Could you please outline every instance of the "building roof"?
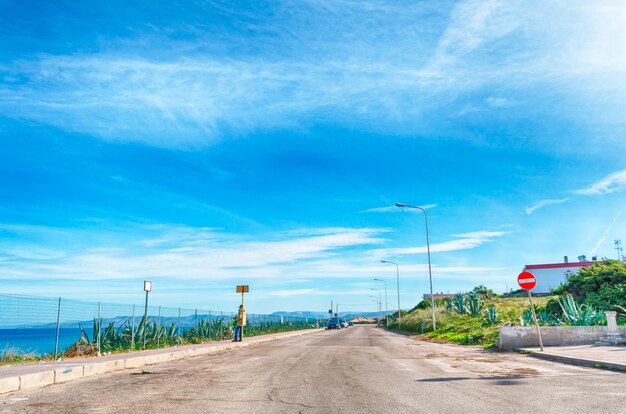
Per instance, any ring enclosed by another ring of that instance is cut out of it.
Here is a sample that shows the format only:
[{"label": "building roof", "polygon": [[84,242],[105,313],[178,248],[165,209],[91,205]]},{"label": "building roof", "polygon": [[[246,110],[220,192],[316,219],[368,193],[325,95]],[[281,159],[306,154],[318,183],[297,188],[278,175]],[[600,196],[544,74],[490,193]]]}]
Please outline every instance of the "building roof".
[{"label": "building roof", "polygon": [[539,269],[552,269],[561,268],[584,267],[588,267],[599,262],[593,261],[585,261],[583,262],[575,262],[563,263],[545,264],[527,265],[526,264],[524,268],[528,270]]}]

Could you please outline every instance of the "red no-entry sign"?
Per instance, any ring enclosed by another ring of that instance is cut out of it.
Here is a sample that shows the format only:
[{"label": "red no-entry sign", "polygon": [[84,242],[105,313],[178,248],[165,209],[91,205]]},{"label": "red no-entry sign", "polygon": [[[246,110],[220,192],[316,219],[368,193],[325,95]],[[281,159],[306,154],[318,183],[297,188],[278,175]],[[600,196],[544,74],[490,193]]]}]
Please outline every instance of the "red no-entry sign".
[{"label": "red no-entry sign", "polygon": [[530,291],[531,290],[536,286],[536,281],[535,277],[532,273],[524,271],[525,272],[520,273],[518,276],[517,280],[519,285],[522,289]]}]

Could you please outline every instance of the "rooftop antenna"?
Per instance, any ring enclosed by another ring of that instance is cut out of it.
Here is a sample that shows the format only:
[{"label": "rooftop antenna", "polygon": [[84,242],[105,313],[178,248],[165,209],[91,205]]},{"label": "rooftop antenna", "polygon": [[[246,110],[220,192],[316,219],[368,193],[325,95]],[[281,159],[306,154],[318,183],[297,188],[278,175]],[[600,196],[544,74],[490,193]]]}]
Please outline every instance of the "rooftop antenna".
[{"label": "rooftop antenna", "polygon": [[614,242],[615,248],[617,251],[617,260],[621,262],[622,261],[624,257],[623,253],[623,249],[621,245],[621,240],[615,240]]}]

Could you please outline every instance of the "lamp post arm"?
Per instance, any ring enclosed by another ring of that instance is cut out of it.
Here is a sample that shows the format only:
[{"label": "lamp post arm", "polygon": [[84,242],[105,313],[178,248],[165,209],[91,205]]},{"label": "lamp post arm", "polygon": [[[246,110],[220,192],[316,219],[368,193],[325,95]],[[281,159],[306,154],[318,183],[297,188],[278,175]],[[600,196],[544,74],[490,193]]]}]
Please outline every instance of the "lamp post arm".
[{"label": "lamp post arm", "polygon": [[422,207],[400,203],[396,203],[396,207],[406,207],[418,209],[424,213],[427,245],[427,251],[429,271],[429,279],[431,299],[432,319],[433,327],[433,331],[436,331],[435,301],[434,296],[432,284],[432,275],[431,256],[430,249],[429,236],[428,217],[426,209]]}]

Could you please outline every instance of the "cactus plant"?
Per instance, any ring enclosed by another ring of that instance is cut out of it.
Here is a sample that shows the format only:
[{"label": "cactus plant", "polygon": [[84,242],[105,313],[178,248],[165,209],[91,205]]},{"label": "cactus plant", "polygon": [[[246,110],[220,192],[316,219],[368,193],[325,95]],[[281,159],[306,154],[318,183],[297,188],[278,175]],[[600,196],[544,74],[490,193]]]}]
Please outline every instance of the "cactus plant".
[{"label": "cactus plant", "polygon": [[465,313],[466,311],[465,296],[463,293],[457,293],[454,299],[454,309],[459,313]]},{"label": "cactus plant", "polygon": [[496,308],[496,306],[492,304],[487,310],[487,314],[486,318],[489,323],[493,324],[497,324],[498,322],[498,316]]},{"label": "cactus plant", "polygon": [[467,309],[468,313],[472,316],[479,316],[481,310],[483,306],[483,303],[478,297],[475,293],[472,293],[468,294],[468,301]]},{"label": "cactus plant", "polygon": [[604,313],[596,311],[593,307],[585,304],[579,305],[575,302],[574,298],[570,295],[566,295],[558,299],[558,301],[561,308],[565,324],[576,326],[588,326],[600,324],[604,319]]}]

